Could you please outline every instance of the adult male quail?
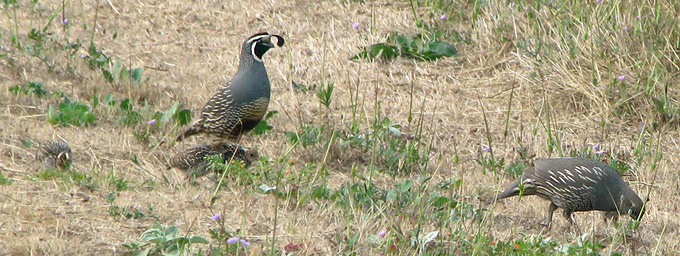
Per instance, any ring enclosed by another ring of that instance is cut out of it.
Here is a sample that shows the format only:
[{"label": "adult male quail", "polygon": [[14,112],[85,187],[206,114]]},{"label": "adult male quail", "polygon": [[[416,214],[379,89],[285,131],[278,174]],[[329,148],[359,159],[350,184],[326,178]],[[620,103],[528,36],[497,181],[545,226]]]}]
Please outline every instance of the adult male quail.
[{"label": "adult male quail", "polygon": [[64,142],[55,140],[47,140],[40,142],[35,156],[38,161],[42,162],[43,167],[52,168],[56,167],[62,169],[64,169],[70,166],[72,162],[72,151],[69,145]]},{"label": "adult male quail", "polygon": [[241,135],[253,129],[263,117],[266,112],[270,99],[270,84],[267,72],[262,59],[263,55],[275,45],[271,42],[271,37],[277,37],[276,43],[280,47],[284,45],[284,39],[279,35],[271,35],[266,32],[255,34],[246,39],[242,45],[238,70],[232,79],[211,98],[204,107],[198,120],[177,137],[176,141],[180,141],[187,137],[200,133],[211,134],[221,138],[226,138],[231,141],[237,141]]},{"label": "adult male quail", "polygon": [[558,208],[562,208],[564,217],[573,225],[572,213],[578,211],[604,211],[606,216],[616,216],[626,214],[638,221],[644,214],[643,202],[640,198],[619,175],[613,168],[597,160],[575,157],[566,157],[564,158],[550,158],[536,159],[533,167],[526,168],[521,178],[501,193],[497,195],[496,200],[512,196],[519,195],[521,190],[523,195],[535,195],[551,201],[548,211],[547,223],[542,223],[550,229],[553,213]]},{"label": "adult male quail", "polygon": [[228,161],[232,159],[238,161],[242,161],[246,167],[259,158],[258,152],[254,149],[246,148],[234,143],[225,141],[219,141],[213,143],[201,144],[191,147],[184,151],[178,153],[170,159],[167,169],[176,168],[197,176],[202,176],[213,170],[210,167],[210,162],[205,160],[205,157],[211,155],[219,155],[222,161]]}]

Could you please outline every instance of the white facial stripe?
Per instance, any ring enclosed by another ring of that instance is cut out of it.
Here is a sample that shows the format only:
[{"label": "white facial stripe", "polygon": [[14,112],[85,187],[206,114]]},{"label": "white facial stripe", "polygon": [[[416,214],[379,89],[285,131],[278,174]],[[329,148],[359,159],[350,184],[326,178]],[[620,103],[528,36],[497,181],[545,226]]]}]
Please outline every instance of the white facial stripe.
[{"label": "white facial stripe", "polygon": [[261,38],[270,37],[270,35],[266,34],[264,35],[259,35],[251,38],[246,42],[248,43],[252,43],[254,41],[261,39]]},{"label": "white facial stripe", "polygon": [[261,62],[262,62],[262,58],[261,60],[255,53],[255,48],[257,44],[258,43],[255,43],[251,45],[251,52],[252,56],[256,61]]}]

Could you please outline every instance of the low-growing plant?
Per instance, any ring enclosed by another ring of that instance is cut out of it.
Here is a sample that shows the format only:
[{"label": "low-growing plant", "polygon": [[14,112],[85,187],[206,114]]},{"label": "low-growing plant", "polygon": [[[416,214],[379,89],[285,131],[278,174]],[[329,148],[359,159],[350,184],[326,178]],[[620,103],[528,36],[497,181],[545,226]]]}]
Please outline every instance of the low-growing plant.
[{"label": "low-growing plant", "polygon": [[87,63],[90,68],[94,70],[101,69],[107,66],[112,60],[112,59],[103,53],[103,49],[98,49],[93,42],[89,45],[88,50],[88,54],[84,59]]},{"label": "low-growing plant", "polygon": [[213,171],[217,173],[220,179],[227,178],[236,182],[236,184],[242,185],[245,184],[252,184],[256,177],[259,176],[259,173],[248,170],[246,164],[240,160],[236,159],[231,160],[227,159],[226,161],[219,155],[209,155],[204,158],[208,163],[208,169]]},{"label": "low-growing plant", "polygon": [[35,175],[35,177],[41,179],[46,180],[50,180],[59,179],[65,183],[63,184],[72,184],[85,187],[92,189],[96,187],[92,178],[92,177],[87,175],[68,168],[64,170],[56,168],[49,168],[43,170]]},{"label": "low-growing plant", "polygon": [[102,70],[103,75],[107,82],[112,83],[116,83],[124,81],[130,81],[136,83],[142,82],[143,67],[133,68],[127,68],[123,67],[120,60],[116,60],[113,67],[109,70],[103,69]]},{"label": "low-growing plant", "polygon": [[212,239],[215,240],[210,246],[211,255],[242,255],[242,254],[250,244],[250,242],[243,238],[239,237],[240,230],[237,230],[234,232],[227,231],[224,218],[223,218],[221,213],[217,213],[217,214],[209,218],[217,222],[218,226],[209,230]]},{"label": "low-growing plant", "polygon": [[139,124],[142,120],[142,115],[137,111],[135,111],[130,101],[130,99],[125,99],[120,102],[119,108],[123,114],[117,121],[127,126],[133,126]]},{"label": "low-growing plant", "polygon": [[334,83],[332,82],[328,82],[324,85],[322,85],[317,89],[316,94],[317,98],[318,98],[320,103],[328,109],[330,109],[330,105],[332,101],[332,95],[334,88]]},{"label": "low-growing plant", "polygon": [[278,114],[278,111],[269,111],[257,125],[253,128],[252,133],[257,135],[261,135],[267,132],[272,130],[273,128],[272,126],[268,124],[268,120],[274,116],[276,114]]},{"label": "low-growing plant", "polygon": [[191,254],[191,248],[193,244],[208,244],[209,242],[204,238],[200,236],[182,235],[179,234],[179,229],[174,225],[166,227],[157,222],[152,228],[144,232],[137,241],[122,244],[129,249],[132,254],[141,256],[152,255],[184,255]]},{"label": "low-growing plant", "polygon": [[107,178],[109,181],[109,185],[115,189],[117,191],[131,190],[133,188],[125,178],[116,176],[114,172],[110,172]]},{"label": "low-growing plant", "polygon": [[73,126],[80,126],[92,124],[94,122],[95,118],[94,114],[91,112],[89,107],[79,102],[75,101],[71,101],[68,97],[64,97],[64,102],[58,104],[58,110],[51,105],[49,106],[48,113],[48,122],[54,125]]},{"label": "low-growing plant", "polygon": [[330,195],[330,199],[334,201],[341,208],[347,210],[351,209],[351,207],[363,209],[377,209],[385,204],[387,191],[384,189],[376,187],[373,183],[356,182],[358,183],[346,183],[339,188]]},{"label": "low-growing plant", "polygon": [[325,135],[327,128],[323,126],[317,125],[303,125],[299,130],[299,132],[287,132],[289,131],[284,132],[289,143],[294,144],[302,145],[304,147],[315,145],[320,142],[321,142]]},{"label": "low-growing plant", "polygon": [[119,216],[126,219],[140,219],[147,216],[148,215],[141,210],[135,207],[130,207],[126,208],[124,207],[120,207],[116,205],[113,205],[108,208],[108,211],[109,215],[114,217]]},{"label": "low-growing plant", "polygon": [[388,117],[385,117],[374,123],[372,131],[368,133],[349,133],[342,138],[341,147],[345,149],[352,147],[359,148],[363,152],[373,152],[379,165],[381,170],[393,176],[404,173],[410,173],[416,171],[422,171],[427,165],[429,161],[429,150],[424,143],[417,138],[406,135],[400,131],[401,125],[393,123]]},{"label": "low-growing plant", "polygon": [[394,33],[388,37],[387,42],[375,44],[362,48],[361,52],[350,58],[351,60],[362,59],[367,59],[371,60],[378,59],[382,59],[387,60],[399,57],[409,58],[421,61],[432,61],[444,57],[451,57],[457,54],[456,48],[450,43],[438,40],[436,36],[428,36],[421,34],[402,34]]},{"label": "low-growing plant", "polygon": [[497,173],[502,170],[505,165],[505,158],[496,159],[489,151],[488,146],[484,146],[481,151],[478,155],[478,158],[474,160],[482,167],[482,172],[484,175],[488,171],[493,173]]},{"label": "low-growing plant", "polygon": [[517,161],[519,162],[515,162],[508,164],[505,168],[505,173],[511,177],[512,178],[516,178],[520,177],[523,173],[524,170],[527,166],[524,161]]},{"label": "low-growing plant", "polygon": [[52,94],[47,90],[43,88],[43,82],[30,81],[23,85],[17,85],[9,87],[9,91],[15,93],[13,94],[17,95],[21,93],[25,95],[34,95],[38,97],[50,96],[48,95]]},{"label": "low-growing plant", "polygon": [[316,91],[317,85],[316,83],[310,85],[306,85],[302,83],[298,83],[294,81],[292,81],[292,86],[295,90],[300,92],[305,93],[312,91]]},{"label": "low-growing plant", "polygon": [[14,180],[11,179],[5,176],[1,173],[0,174],[0,185],[10,185],[12,184]]},{"label": "low-growing plant", "polygon": [[[175,102],[158,120],[162,123],[166,123],[170,121],[170,120],[174,120],[178,125],[183,126],[188,124],[191,120],[191,112],[189,109],[183,108],[179,102]],[[156,113],[153,117],[157,117]]]}]

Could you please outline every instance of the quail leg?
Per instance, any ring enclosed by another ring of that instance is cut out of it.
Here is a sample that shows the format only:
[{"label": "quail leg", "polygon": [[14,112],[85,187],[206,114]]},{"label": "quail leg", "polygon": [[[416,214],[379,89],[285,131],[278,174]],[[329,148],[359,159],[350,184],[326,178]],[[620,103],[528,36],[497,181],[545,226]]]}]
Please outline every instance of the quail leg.
[{"label": "quail leg", "polygon": [[619,221],[618,220],[619,215],[617,211],[613,211],[609,212],[604,212],[603,211],[602,216],[606,224],[610,220],[613,222]]},{"label": "quail leg", "polygon": [[574,222],[572,216],[571,218],[572,212],[573,211],[566,209],[564,209],[563,214],[563,215],[572,226],[574,225]]},{"label": "quail leg", "polygon": [[551,202],[550,207],[549,205],[548,216],[547,221],[540,224],[542,225],[546,227],[547,227],[548,231],[551,227],[551,225],[552,217],[554,212],[558,207],[558,206]]},{"label": "quail leg", "polygon": [[575,223],[572,217],[572,215],[573,211],[566,209],[564,209],[563,214],[564,216],[568,221],[571,225],[570,225],[576,233],[580,234],[582,233],[579,227]]}]

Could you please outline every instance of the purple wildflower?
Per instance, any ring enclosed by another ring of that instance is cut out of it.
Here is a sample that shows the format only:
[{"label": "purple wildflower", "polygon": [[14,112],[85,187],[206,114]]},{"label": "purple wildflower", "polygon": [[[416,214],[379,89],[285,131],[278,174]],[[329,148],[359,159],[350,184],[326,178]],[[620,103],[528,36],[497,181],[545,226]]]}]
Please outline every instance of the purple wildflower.
[{"label": "purple wildflower", "polygon": [[62,18],[62,23],[63,25],[67,25],[69,22],[70,21],[66,18],[64,18],[63,20]]},{"label": "purple wildflower", "polygon": [[599,150],[595,152],[595,154],[600,155],[604,154],[606,151],[604,150]]},{"label": "purple wildflower", "polygon": [[637,18],[635,19],[640,20],[641,18],[641,16],[639,15],[635,17]]},{"label": "purple wildflower", "polygon": [[440,17],[440,20],[446,20],[447,18],[448,17],[444,14],[443,13]]},{"label": "purple wildflower", "polygon": [[243,246],[250,246],[251,244],[251,243],[244,239],[241,239],[240,242]]},{"label": "purple wildflower", "polygon": [[626,76],[624,75],[622,75],[617,78],[620,82],[621,81],[625,80]]},{"label": "purple wildflower", "polygon": [[209,218],[216,221],[220,220],[222,215],[220,214],[222,213],[217,213],[217,214]]},{"label": "purple wildflower", "polygon": [[229,244],[233,244],[239,241],[239,238],[237,237],[232,237],[228,239],[227,242]]},{"label": "purple wildflower", "polygon": [[592,147],[594,151],[595,150],[599,150],[600,149],[600,145],[601,144],[597,143]]},{"label": "purple wildflower", "polygon": [[153,119],[149,121],[148,120],[147,124],[152,125],[156,123],[156,119]]},{"label": "purple wildflower", "polygon": [[595,0],[596,4],[597,3],[601,2],[601,0]]},{"label": "purple wildflower", "polygon": [[483,146],[482,151],[486,152],[490,151],[490,147],[488,146]]},{"label": "purple wildflower", "polygon": [[360,23],[359,22],[355,22],[352,24],[352,28],[357,29],[360,25]]},{"label": "purple wildflower", "polygon": [[379,234],[376,234],[380,237],[384,237],[386,235],[387,231],[383,230],[377,233]]}]

